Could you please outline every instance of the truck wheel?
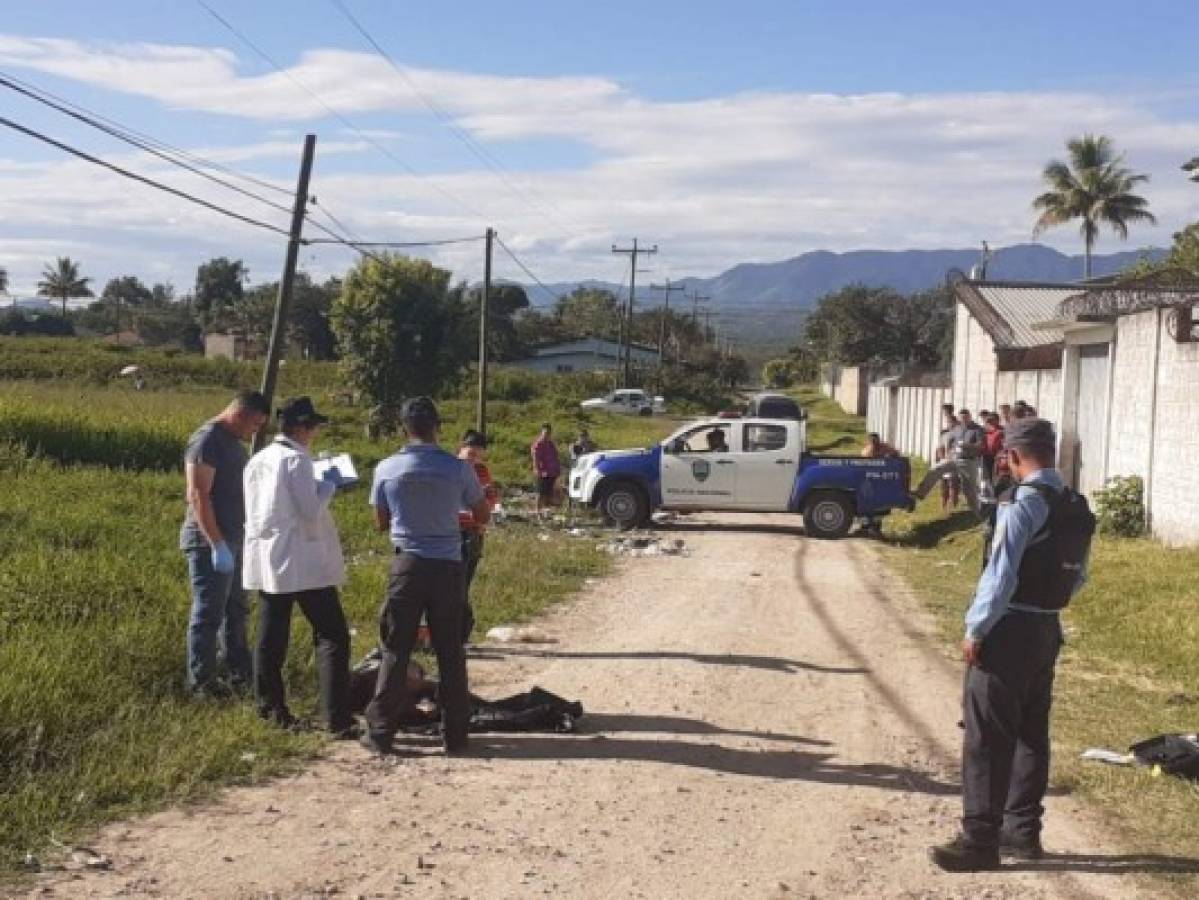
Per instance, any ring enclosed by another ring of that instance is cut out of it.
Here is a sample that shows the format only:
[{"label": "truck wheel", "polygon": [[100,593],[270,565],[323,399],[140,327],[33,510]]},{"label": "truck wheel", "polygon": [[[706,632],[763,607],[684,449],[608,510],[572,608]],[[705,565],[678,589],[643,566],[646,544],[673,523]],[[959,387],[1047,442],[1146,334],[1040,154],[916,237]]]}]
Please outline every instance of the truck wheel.
[{"label": "truck wheel", "polygon": [[597,506],[605,522],[616,526],[621,530],[629,530],[645,524],[649,518],[649,502],[643,490],[631,481],[618,482],[603,490]]},{"label": "truck wheel", "polygon": [[854,520],[855,510],[850,498],[837,492],[823,491],[814,493],[808,500],[803,511],[805,532],[808,536],[820,539],[838,539],[844,537],[849,531]]},{"label": "truck wheel", "polygon": [[651,416],[653,412],[652,408],[648,407],[643,407],[639,410],[638,415],[643,417],[647,417]]}]

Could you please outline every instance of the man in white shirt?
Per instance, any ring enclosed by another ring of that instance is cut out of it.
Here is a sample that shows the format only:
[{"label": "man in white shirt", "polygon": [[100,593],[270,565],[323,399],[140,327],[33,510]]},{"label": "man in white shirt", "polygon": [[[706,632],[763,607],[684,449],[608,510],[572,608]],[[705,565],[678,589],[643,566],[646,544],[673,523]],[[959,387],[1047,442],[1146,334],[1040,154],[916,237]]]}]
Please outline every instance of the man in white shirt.
[{"label": "man in white shirt", "polygon": [[312,627],[317,658],[322,711],[330,731],[339,738],[356,738],[349,700],[350,634],[336,588],[345,581],[345,567],[340,541],[329,507],[341,477],[333,468],[318,482],[309,448],[328,418],[318,413],[307,396],[287,401],[278,412],[282,434],[249,461],[244,474],[246,525],[243,570],[243,587],[260,591],[258,636],[254,655],[255,693],[260,716],[287,728],[297,725],[287,706],[282,671],[288,649],[293,605],[298,605]]}]

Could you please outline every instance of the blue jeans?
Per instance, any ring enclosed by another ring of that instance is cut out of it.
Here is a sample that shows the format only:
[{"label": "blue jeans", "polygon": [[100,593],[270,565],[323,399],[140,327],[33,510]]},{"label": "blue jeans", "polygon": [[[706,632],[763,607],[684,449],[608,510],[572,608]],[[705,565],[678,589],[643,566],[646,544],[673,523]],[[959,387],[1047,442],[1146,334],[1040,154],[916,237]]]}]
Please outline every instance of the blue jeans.
[{"label": "blue jeans", "polygon": [[236,561],[234,572],[227,575],[217,573],[213,568],[210,548],[186,550],[192,594],[192,602],[187,639],[187,683],[190,689],[204,688],[217,676],[218,656],[222,656],[232,683],[250,685],[252,678],[252,661],[246,634],[248,607],[241,577],[242,549],[239,541],[230,545]]}]

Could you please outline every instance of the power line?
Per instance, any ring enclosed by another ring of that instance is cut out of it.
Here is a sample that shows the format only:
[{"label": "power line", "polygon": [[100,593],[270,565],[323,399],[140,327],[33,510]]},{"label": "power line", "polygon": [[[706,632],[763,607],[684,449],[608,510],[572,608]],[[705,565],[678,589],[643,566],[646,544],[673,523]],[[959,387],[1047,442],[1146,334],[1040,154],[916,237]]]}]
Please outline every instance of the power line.
[{"label": "power line", "polygon": [[[200,166],[206,164],[212,167],[217,165],[200,157],[194,157],[198,163],[194,165],[185,160],[190,154],[178,149],[160,150],[156,145],[169,148],[171,146],[147,135],[140,135],[113,119],[109,119],[24,81],[0,73],[0,86],[4,86],[147,153],[242,195],[256,200],[275,209],[290,215],[292,211],[288,207],[204,171]],[[340,240],[342,236],[306,215],[306,219],[317,229]],[[233,177],[251,178],[231,170]],[[322,208],[322,212],[333,218],[332,214]]]},{"label": "power line", "polygon": [[10,89],[133,146],[169,163],[180,167],[221,186],[258,201],[284,213],[292,213],[288,207],[224,180],[188,162],[178,159],[140,139],[131,136],[118,127],[110,126],[101,122],[89,115],[69,109],[66,105],[39,95],[37,89],[17,84],[5,75],[0,74],[0,85]]},{"label": "power line", "polygon": [[529,188],[525,186],[526,197],[522,195],[522,189],[514,181],[501,162],[469,133],[455,122],[453,115],[433,99],[424,93],[405,67],[401,66],[381,45],[360,22],[342,0],[330,0],[333,4],[368,44],[395,70],[425,107],[431,111],[474,155],[498,176],[519,200],[537,206],[540,213],[555,220],[555,224],[568,233],[572,230],[556,219],[556,214]]},{"label": "power line", "polygon": [[307,242],[311,244],[346,243],[355,247],[414,248],[440,246],[460,244],[485,240],[484,235],[458,238],[403,242],[391,241],[345,240],[343,239],[333,240],[314,238]]},{"label": "power line", "polygon": [[561,296],[544,284],[531,270],[497,235],[494,239],[496,243],[533,282],[553,298],[555,302],[561,299]]},{"label": "power line", "polygon": [[197,4],[221,25],[275,70],[306,93],[332,116],[411,175],[424,181],[441,194],[470,213],[482,219],[486,217],[452,192],[433,181],[427,180],[425,176],[385,146],[363,131],[343,114],[330,105],[314,91],[296,78],[204,0],[196,0]]},{"label": "power line", "polygon": [[312,204],[316,209],[333,223],[334,227],[339,228],[352,239],[358,242],[362,242],[360,236],[355,233],[353,229],[341,222],[333,213],[317,202],[317,198],[315,196],[310,199]]},{"label": "power line", "polygon": [[93,118],[120,133],[112,136],[135,138],[161,150],[192,162],[199,166],[211,169],[276,192],[288,197],[292,197],[292,191],[288,189],[176,147],[147,134],[136,130],[55,93],[10,74],[4,74],[3,78],[28,91],[34,92],[44,98],[49,98],[77,112]]},{"label": "power line", "polygon": [[0,124],[27,135],[77,157],[110,170],[125,177],[132,179],[229,217],[289,237],[289,231],[228,209],[140,174],[128,170],[70,146],[39,132],[16,123],[6,118],[0,117]]}]

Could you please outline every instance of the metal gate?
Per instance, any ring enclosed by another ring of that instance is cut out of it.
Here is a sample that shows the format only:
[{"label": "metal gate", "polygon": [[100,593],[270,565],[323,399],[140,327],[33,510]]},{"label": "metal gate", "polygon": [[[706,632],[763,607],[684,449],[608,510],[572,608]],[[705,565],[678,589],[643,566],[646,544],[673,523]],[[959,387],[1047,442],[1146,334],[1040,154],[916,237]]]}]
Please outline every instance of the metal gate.
[{"label": "metal gate", "polygon": [[1080,492],[1088,494],[1104,485],[1105,447],[1108,413],[1107,408],[1109,355],[1109,343],[1081,345],[1079,358],[1076,432],[1078,444],[1075,460],[1075,482]]}]

